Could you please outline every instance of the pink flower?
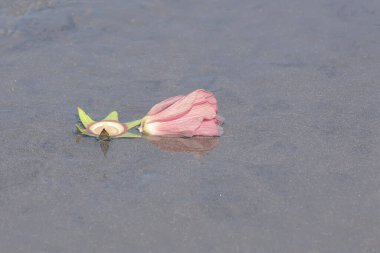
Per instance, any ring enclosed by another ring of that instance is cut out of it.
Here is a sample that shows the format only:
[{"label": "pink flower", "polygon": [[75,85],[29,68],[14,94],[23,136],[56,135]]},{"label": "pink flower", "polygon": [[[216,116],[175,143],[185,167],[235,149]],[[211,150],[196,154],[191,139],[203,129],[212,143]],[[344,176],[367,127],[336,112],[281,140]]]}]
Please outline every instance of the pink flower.
[{"label": "pink flower", "polygon": [[223,122],[222,118],[217,115],[218,109],[217,101],[214,95],[210,92],[199,88],[186,96],[177,96],[169,98],[153,106],[147,114],[142,120],[139,130],[149,135],[168,136],[183,136],[187,137],[196,136],[221,136],[223,132],[221,125]]}]

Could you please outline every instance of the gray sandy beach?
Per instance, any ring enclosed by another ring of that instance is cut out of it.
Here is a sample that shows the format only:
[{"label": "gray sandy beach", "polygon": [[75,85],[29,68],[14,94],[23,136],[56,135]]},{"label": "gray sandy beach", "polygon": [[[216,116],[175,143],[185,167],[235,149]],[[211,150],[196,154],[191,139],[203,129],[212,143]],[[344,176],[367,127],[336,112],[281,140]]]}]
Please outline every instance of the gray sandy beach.
[{"label": "gray sandy beach", "polygon": [[[0,0],[0,253],[204,253],[380,253],[380,0],[283,0],[221,0],[199,1],[149,0]],[[80,106],[95,119],[100,120],[113,110],[118,110],[122,122],[139,119],[156,103],[168,97],[190,92],[203,87],[218,97],[220,112],[226,120],[223,136],[206,143],[196,140],[166,141],[141,139],[112,139],[105,157],[97,140],[89,137],[78,138],[75,128],[78,118],[76,107]]]}]

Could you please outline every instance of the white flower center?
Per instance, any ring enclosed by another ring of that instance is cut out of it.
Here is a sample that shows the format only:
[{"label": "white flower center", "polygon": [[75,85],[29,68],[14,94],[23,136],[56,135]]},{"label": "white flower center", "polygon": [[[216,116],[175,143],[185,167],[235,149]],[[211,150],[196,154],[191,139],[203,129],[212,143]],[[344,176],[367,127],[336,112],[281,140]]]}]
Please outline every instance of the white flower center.
[{"label": "white flower center", "polygon": [[99,121],[101,122],[97,122],[89,126],[89,130],[98,136],[102,131],[104,129],[107,131],[110,136],[115,136],[124,133],[126,129],[124,125],[123,124],[119,122],[107,121]]}]

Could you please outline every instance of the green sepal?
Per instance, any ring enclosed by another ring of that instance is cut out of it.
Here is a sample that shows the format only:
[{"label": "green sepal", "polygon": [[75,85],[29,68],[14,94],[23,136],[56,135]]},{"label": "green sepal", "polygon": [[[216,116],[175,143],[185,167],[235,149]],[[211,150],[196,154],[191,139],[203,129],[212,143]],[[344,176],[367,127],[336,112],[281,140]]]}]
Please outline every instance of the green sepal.
[{"label": "green sepal", "polygon": [[78,124],[75,124],[76,128],[78,132],[84,134],[85,133],[85,129],[81,128]]},{"label": "green sepal", "polygon": [[77,124],[75,125],[78,132],[84,135],[96,137],[96,135],[89,133],[84,129],[82,128]]},{"label": "green sepal", "polygon": [[118,112],[116,111],[112,111],[107,117],[102,120],[113,120],[118,121]]},{"label": "green sepal", "polygon": [[77,110],[78,108],[78,114],[81,122],[85,128],[89,127],[87,126],[94,122],[94,120],[92,120],[90,116],[88,116],[82,108],[78,107]]},{"label": "green sepal", "polygon": [[115,137],[113,138],[142,138],[142,136],[140,135],[127,132],[123,134]]},{"label": "green sepal", "polygon": [[132,122],[125,123],[125,125],[127,125],[128,130],[141,124],[142,119],[138,119],[140,120],[130,121]]}]

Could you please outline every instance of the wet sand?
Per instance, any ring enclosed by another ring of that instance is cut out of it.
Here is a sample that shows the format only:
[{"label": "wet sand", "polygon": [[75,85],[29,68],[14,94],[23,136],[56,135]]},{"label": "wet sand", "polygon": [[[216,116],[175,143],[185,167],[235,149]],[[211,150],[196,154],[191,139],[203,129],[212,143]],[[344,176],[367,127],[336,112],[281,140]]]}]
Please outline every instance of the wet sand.
[{"label": "wet sand", "polygon": [[[343,0],[307,1],[302,0],[270,1],[259,0],[227,1],[110,0],[106,1],[2,0],[0,4],[0,126],[1,132],[0,173],[0,251],[9,253],[152,252],[270,252],[293,253],[380,252],[380,42],[380,2]],[[169,142],[121,139],[111,141],[105,157],[98,142],[91,138],[83,138],[76,142],[75,124],[78,120],[75,107],[80,106],[97,120],[113,110],[119,111],[121,121],[126,122],[140,118],[157,102],[170,96],[187,93],[197,88],[205,88],[215,93],[220,103],[220,111],[226,119],[223,136],[214,144],[180,143],[180,148]]]}]

